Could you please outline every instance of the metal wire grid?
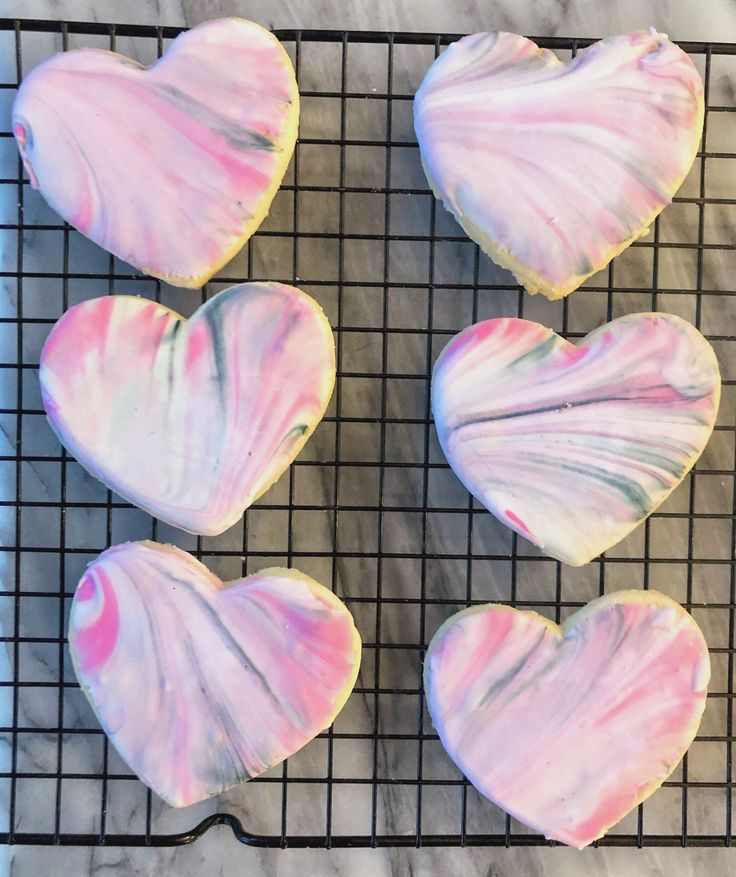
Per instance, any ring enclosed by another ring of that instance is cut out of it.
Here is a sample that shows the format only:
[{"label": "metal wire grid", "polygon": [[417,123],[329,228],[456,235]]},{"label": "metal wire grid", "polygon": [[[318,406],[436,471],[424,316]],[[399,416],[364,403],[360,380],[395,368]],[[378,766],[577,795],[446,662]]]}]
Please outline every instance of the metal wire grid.
[{"label": "metal wire grid", "polygon": [[[697,616],[709,639],[715,674],[705,722],[688,758],[661,791],[600,843],[610,845],[731,845],[733,827],[734,567],[734,378],[730,366],[736,333],[736,289],[733,282],[736,193],[731,167],[736,86],[736,46],[686,43],[704,78],[708,103],[702,148],[691,177],[652,232],[569,299],[553,304],[531,299],[477,251],[432,198],[420,170],[410,119],[411,94],[427,65],[454,36],[283,30],[277,34],[292,54],[303,94],[302,128],[292,168],[267,223],[202,295],[173,291],[95,249],[81,271],[76,261],[79,233],[40,210],[15,152],[8,120],[0,133],[0,202],[3,212],[0,421],[8,452],[0,455],[0,559],[4,587],[0,614],[8,660],[0,688],[0,841],[15,843],[170,845],[193,841],[215,823],[228,823],[239,841],[262,846],[507,845],[548,843],[479,797],[443,755],[424,708],[420,679],[424,647],[439,622],[463,606],[492,599],[535,608],[559,620],[592,597],[620,587],[656,587],[677,597]],[[331,584],[355,613],[365,645],[359,686],[334,727],[279,768],[213,801],[179,812],[165,807],[129,773],[84,705],[66,653],[66,614],[80,570],[100,551],[123,538],[147,538],[180,543],[223,576],[235,577],[274,561],[298,566]],[[297,283],[318,298],[329,314],[338,340],[338,379],[333,406],[298,462],[222,541],[190,538],[137,512],[90,480],[47,432],[35,385],[39,344],[60,312],[81,297],[135,291],[189,312],[218,287],[247,279],[277,279]],[[448,338],[467,323],[495,314],[527,315],[574,338],[622,312],[661,308],[690,317],[717,347],[725,378],[722,413],[709,449],[688,481],[636,534],[582,571],[564,568],[500,526],[457,485],[438,451],[431,426],[429,388],[432,363]],[[145,44],[159,56],[179,28],[0,20],[13,69],[0,93],[12,102],[33,35],[54,35],[56,50],[92,43],[131,52]],[[569,56],[592,41],[553,38],[538,42]],[[60,258],[39,261],[39,238],[61,235]],[[54,472],[50,486],[41,498],[33,492],[40,472]],[[275,526],[282,542],[268,541]]]}]

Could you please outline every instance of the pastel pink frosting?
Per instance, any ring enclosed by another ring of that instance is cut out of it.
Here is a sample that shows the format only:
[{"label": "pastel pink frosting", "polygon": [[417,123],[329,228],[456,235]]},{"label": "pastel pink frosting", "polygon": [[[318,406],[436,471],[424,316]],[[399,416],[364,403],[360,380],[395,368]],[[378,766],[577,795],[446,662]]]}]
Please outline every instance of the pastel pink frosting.
[{"label": "pastel pink frosting", "polygon": [[276,37],[258,25],[235,17],[207,22],[180,35],[161,59],[148,69],[119,54],[95,49],[76,50],[57,55],[33,70],[22,82],[13,109],[13,130],[32,184],[62,217],[102,247],[141,270],[179,286],[199,287],[233,256],[262,221],[285,172],[295,145],[299,111],[299,96],[291,61]]},{"label": "pastel pink frosting", "polygon": [[91,564],[78,585],[71,610],[69,629],[70,650],[78,680],[114,746],[136,774],[170,804],[180,807],[208,798],[281,762],[330,725],[353,689],[360,661],[361,643],[350,612],[332,592],[297,570],[270,568],[231,583],[222,582],[191,556],[175,547],[140,541],[110,548]]},{"label": "pastel pink frosting", "polygon": [[693,63],[681,49],[656,31],[642,31],[608,38],[585,49],[567,64],[522,36],[509,33],[476,33],[451,44],[430,67],[414,99],[414,121],[424,167],[433,190],[473,240],[500,265],[510,269],[530,293],[541,292],[552,300],[568,294],[646,231],[656,216],[669,203],[691,167],[700,141],[704,111],[703,84]]},{"label": "pastel pink frosting", "polygon": [[43,402],[52,428],[77,460],[111,489],[158,518],[196,534],[217,535],[236,523],[248,507],[277,480],[297,455],[324,414],[335,383],[335,347],[331,328],[318,303],[296,288],[276,283],[247,283],[224,290],[210,299],[188,321],[158,303],[134,296],[111,296],[89,300],[70,308],[53,328],[42,351],[39,370]]},{"label": "pastel pink frosting", "polygon": [[628,315],[601,326],[574,345],[538,323],[516,318],[491,319],[466,328],[450,341],[435,364],[432,382],[432,407],[439,440],[450,465],[469,491],[496,517],[552,557],[576,566],[583,565],[624,538],[668,497],[698,459],[712,433],[720,400],[720,373],[713,348],[694,326],[676,316],[657,313]]},{"label": "pastel pink frosting", "polygon": [[478,606],[456,614],[443,624],[431,641],[425,660],[425,687],[430,715],[448,754],[478,790],[528,826],[550,838],[581,849],[598,838],[661,785],[678,764],[696,734],[705,705],[710,672],[709,654],[703,635],[691,616],[671,599],[654,591],[621,591],[594,600],[559,626],[535,613],[498,605]]}]

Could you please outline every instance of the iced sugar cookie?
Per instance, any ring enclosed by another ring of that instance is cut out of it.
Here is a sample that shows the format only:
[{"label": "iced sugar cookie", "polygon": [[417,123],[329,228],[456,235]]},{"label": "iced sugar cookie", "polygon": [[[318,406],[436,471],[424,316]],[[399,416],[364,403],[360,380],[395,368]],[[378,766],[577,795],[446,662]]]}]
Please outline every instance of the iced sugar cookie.
[{"label": "iced sugar cookie", "polygon": [[111,296],[86,301],[69,309],[54,326],[41,353],[40,370],[42,397],[50,423],[60,439],[83,466],[121,496],[160,519],[196,534],[216,535],[236,523],[246,508],[268,489],[295,458],[322,417],[335,382],[335,349],[331,327],[318,304],[298,289],[279,283],[247,283],[227,289],[210,299],[188,321],[156,302],[132,296]]},{"label": "iced sugar cookie", "polygon": [[283,47],[270,32],[247,20],[233,18],[210,21],[180,35],[161,59],[147,69],[125,56],[97,49],[82,49],[59,54],[34,69],[22,82],[13,110],[13,131],[32,184],[65,220],[105,249],[143,271],[178,286],[199,287],[232,257],[264,219],[283,177],[295,145],[299,111],[299,95],[292,65]]},{"label": "iced sugar cookie", "polygon": [[593,601],[559,626],[537,614],[498,605],[479,606],[459,612],[443,624],[432,639],[425,660],[425,689],[431,718],[450,757],[482,794],[546,837],[580,848],[596,840],[662,784],[676,767],[695,736],[705,707],[710,671],[708,649],[699,627],[685,610],[668,597],[653,591],[620,591]]},{"label": "iced sugar cookie", "polygon": [[664,501],[700,457],[713,428],[720,398],[720,374],[713,349],[692,324],[668,314],[633,314],[605,324],[574,345],[537,323],[515,318],[493,319],[468,327],[449,342],[435,365],[432,384],[432,406],[439,440],[450,465],[469,491],[496,517],[551,556],[572,565],[582,565],[621,540]]},{"label": "iced sugar cookie", "polygon": [[180,807],[208,798],[283,761],[331,724],[352,691],[360,664],[361,641],[349,610],[332,592],[297,570],[273,568],[224,584],[196,559],[175,547],[140,541],[109,548],[91,564],[78,585],[71,610],[69,630],[70,649],[77,677],[109,738],[135,773],[168,803]]},{"label": "iced sugar cookie", "polygon": [[690,58],[662,34],[645,30],[603,40],[582,51],[568,64],[524,37],[508,33],[478,33],[450,45],[428,70],[414,100],[414,119],[423,164],[432,189],[473,240],[502,267],[510,269],[526,290],[555,299],[565,296],[642,235],[678,189],[690,169],[700,141],[704,113],[703,84]]}]

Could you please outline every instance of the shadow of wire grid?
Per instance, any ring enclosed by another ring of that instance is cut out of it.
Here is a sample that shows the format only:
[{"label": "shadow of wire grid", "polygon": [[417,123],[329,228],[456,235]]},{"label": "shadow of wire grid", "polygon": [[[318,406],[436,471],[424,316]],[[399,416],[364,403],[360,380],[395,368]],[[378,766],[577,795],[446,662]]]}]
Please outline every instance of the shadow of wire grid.
[{"label": "shadow of wire grid", "polygon": [[[424,647],[441,621],[469,603],[498,600],[538,610],[557,621],[605,590],[655,587],[690,607],[710,643],[714,681],[701,731],[683,765],[648,803],[611,830],[605,844],[731,844],[734,615],[734,342],[736,338],[736,155],[736,46],[686,45],[706,82],[709,109],[703,147],[683,188],[648,235],[562,303],[530,297],[476,248],[430,194],[420,164],[411,119],[411,97],[431,61],[451,38],[419,35],[280,32],[296,66],[303,97],[300,141],[290,170],[262,229],[202,293],[179,290],[137,274],[62,222],[25,180],[10,131],[10,111],[19,79],[55,51],[84,46],[111,48],[149,64],[165,50],[177,29],[0,21],[0,522],[2,591],[0,602],[0,839],[12,842],[177,843],[198,835],[219,812],[243,841],[265,845],[492,844],[546,843],[472,790],[442,751],[422,700],[421,667]],[[85,565],[110,543],[150,537],[187,548],[225,579],[273,564],[292,564],[332,587],[352,609],[365,644],[358,686],[334,726],[284,765],[215,799],[179,812],[163,804],[138,781],[108,744],[74,678],[64,636],[71,595]],[[217,289],[248,279],[275,279],[296,283],[321,302],[337,334],[339,381],[328,413],[296,463],[235,527],[216,538],[194,538],[155,521],[108,491],[63,451],[44,420],[37,380],[38,353],[51,326],[67,306],[100,294],[130,293],[155,298],[187,315]],[[499,315],[524,315],[575,339],[618,314],[645,310],[674,312],[697,324],[717,349],[725,382],[718,427],[696,470],[651,519],[598,561],[576,570],[549,560],[474,504],[443,461],[429,417],[429,379],[433,362],[451,335],[473,321]],[[553,38],[539,41],[567,58],[589,42]]]}]

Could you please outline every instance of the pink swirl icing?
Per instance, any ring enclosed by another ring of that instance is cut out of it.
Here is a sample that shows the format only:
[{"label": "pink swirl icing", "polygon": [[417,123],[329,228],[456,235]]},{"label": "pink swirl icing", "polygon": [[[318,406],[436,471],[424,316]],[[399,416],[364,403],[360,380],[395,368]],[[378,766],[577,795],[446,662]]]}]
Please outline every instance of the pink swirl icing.
[{"label": "pink swirl icing", "polygon": [[592,842],[660,786],[675,768],[695,736],[705,707],[710,668],[707,646],[695,621],[675,602],[658,592],[622,591],[594,600],[559,627],[533,612],[523,612],[499,605],[477,606],[452,616],[432,638],[425,661],[425,686],[430,714],[447,753],[481,793],[545,836],[581,848]]},{"label": "pink swirl icing", "polygon": [[511,269],[528,291],[556,299],[568,294],[641,235],[669,202],[690,169],[700,140],[704,111],[702,82],[690,58],[662,34],[645,31],[605,39],[586,49],[568,64],[523,37],[508,33],[478,33],[454,42],[432,65],[415,96],[414,115],[423,164],[433,190],[470,236],[502,266]]},{"label": "pink swirl icing", "polygon": [[269,569],[225,585],[190,555],[174,547],[143,541],[110,548],[92,563],[78,587],[70,614],[70,648],[77,676],[99,719],[118,751],[143,781],[173,806],[183,806],[208,798],[279,763],[331,724],[352,690],[360,664],[361,642],[349,611],[337,597],[308,576],[294,570]]},{"label": "pink swirl icing", "polygon": [[582,565],[621,540],[664,501],[699,458],[713,429],[720,399],[720,373],[712,347],[690,323],[668,314],[635,314],[620,318],[595,330],[575,346],[539,324],[516,318],[487,320],[463,330],[450,341],[435,365],[432,383],[432,407],[439,440],[450,465],[469,491],[503,522],[551,556],[573,565]]},{"label": "pink swirl icing", "polygon": [[88,48],[60,54],[36,68],[22,83],[13,110],[13,130],[32,183],[59,214],[96,243],[145,272],[181,286],[199,287],[232,257],[263,220],[286,169],[295,145],[299,106],[298,92],[291,63],[283,47],[270,32],[251,22],[234,18],[208,22],[180,35],[162,58],[147,70],[122,55]]},{"label": "pink swirl icing", "polygon": [[214,296],[187,321],[155,302],[127,295],[92,299],[69,309],[52,330],[41,354],[40,379],[44,404],[50,422],[62,442],[89,471],[122,496],[161,519],[195,533],[214,535],[233,525],[247,507],[266,491],[292,462],[323,415],[335,382],[335,350],[331,328],[316,302],[295,288],[281,284],[251,283],[230,288]]}]

